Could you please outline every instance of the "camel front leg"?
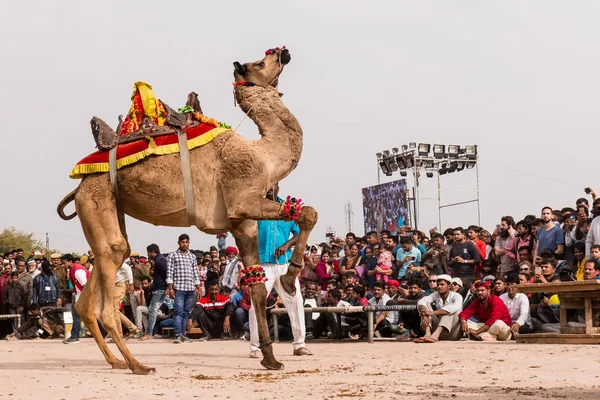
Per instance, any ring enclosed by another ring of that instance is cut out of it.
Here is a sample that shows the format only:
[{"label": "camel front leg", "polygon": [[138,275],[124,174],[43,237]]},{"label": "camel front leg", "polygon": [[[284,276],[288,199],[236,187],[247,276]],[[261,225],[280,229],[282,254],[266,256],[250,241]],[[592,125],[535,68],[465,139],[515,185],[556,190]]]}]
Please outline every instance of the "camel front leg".
[{"label": "camel front leg", "polygon": [[293,252],[288,269],[286,274],[280,277],[280,282],[284,290],[294,297],[296,290],[295,282],[300,274],[303,267],[304,253],[310,234],[318,219],[318,214],[313,207],[308,206],[302,208],[300,215],[297,221],[300,231]]},{"label": "camel front leg", "polygon": [[[256,318],[260,347],[263,357],[261,364],[266,368],[272,370],[278,370],[283,369],[284,365],[276,360],[273,351],[272,341],[270,337],[269,329],[266,314],[266,302],[268,294],[265,283],[260,283],[250,286],[250,293],[253,310]],[[232,233],[239,249],[241,258],[244,266],[249,266],[259,264],[257,221],[251,220],[245,220],[235,224]],[[254,317],[250,314],[250,318]]]}]

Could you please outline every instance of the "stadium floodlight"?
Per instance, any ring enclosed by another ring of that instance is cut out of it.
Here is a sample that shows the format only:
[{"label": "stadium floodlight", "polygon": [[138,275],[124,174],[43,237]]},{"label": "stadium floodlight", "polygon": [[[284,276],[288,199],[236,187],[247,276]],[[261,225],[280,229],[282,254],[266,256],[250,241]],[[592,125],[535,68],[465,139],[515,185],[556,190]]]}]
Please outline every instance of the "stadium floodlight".
[{"label": "stadium floodlight", "polygon": [[448,173],[452,173],[456,171],[457,169],[458,163],[456,161],[452,161],[454,162],[451,162],[448,168]]},{"label": "stadium floodlight", "polygon": [[431,147],[431,145],[430,144],[420,143],[418,146],[418,152],[419,156],[423,157],[427,157],[429,154]]},{"label": "stadium floodlight", "polygon": [[460,151],[460,146],[458,145],[448,145],[448,154],[449,158],[458,158]]},{"label": "stadium floodlight", "polygon": [[442,163],[440,169],[438,171],[440,175],[443,175],[447,173],[448,172],[447,167],[447,163]]},{"label": "stadium floodlight", "polygon": [[471,161],[469,161],[464,164],[466,164],[466,168],[469,169],[470,169],[474,168],[476,163]]},{"label": "stadium floodlight", "polygon": [[407,172],[406,170],[402,170],[401,169],[400,174],[402,177],[406,177],[407,176]]},{"label": "stadium floodlight", "polygon": [[433,171],[428,170],[427,172],[426,170],[426,174],[427,178],[433,178]]},{"label": "stadium floodlight", "polygon": [[395,160],[394,157],[391,157],[389,160],[389,164],[391,172],[394,172],[398,170],[398,165]]},{"label": "stadium floodlight", "polygon": [[408,150],[408,146],[407,145],[403,145],[401,146],[402,152],[406,152]]},{"label": "stadium floodlight", "polygon": [[404,156],[404,162],[406,166],[407,170],[409,168],[412,168],[414,165],[414,159],[412,155],[413,154],[409,154],[409,155]]},{"label": "stadium floodlight", "polygon": [[392,171],[389,163],[389,159],[385,158],[379,162],[379,164],[381,169],[385,176],[392,176]]},{"label": "stadium floodlight", "polygon": [[465,167],[465,162],[463,161],[459,161],[457,164],[456,171],[462,171]]},{"label": "stadium floodlight", "polygon": [[405,161],[403,156],[400,155],[396,157],[396,162],[400,170],[403,170],[407,168]]},{"label": "stadium floodlight", "polygon": [[392,148],[392,153],[394,154],[398,154],[399,150],[397,147],[393,147],[395,148]]},{"label": "stadium floodlight", "polygon": [[375,154],[377,155],[376,156],[378,160],[382,158],[382,154],[383,153],[379,152]]},{"label": "stadium floodlight", "polygon": [[440,159],[445,158],[446,154],[445,153],[445,145],[438,144],[434,144],[433,149],[433,153],[435,158]]},{"label": "stadium floodlight", "polygon": [[433,169],[434,167],[434,161],[432,160],[425,160],[422,162],[424,167],[427,169]]},{"label": "stadium floodlight", "polygon": [[477,159],[477,145],[468,145],[466,146],[465,147],[465,155],[467,159],[473,160]]},{"label": "stadium floodlight", "polygon": [[410,142],[409,144],[409,148],[411,149],[415,149],[416,147],[416,142]]},{"label": "stadium floodlight", "polygon": [[384,150],[383,153],[385,157],[389,157],[390,153],[390,151],[388,150]]}]

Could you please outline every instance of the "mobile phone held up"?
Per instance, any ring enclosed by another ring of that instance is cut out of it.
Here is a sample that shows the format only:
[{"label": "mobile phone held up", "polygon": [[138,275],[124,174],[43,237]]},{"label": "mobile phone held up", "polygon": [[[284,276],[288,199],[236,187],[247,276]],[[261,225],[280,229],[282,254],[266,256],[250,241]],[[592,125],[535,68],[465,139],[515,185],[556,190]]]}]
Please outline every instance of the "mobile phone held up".
[{"label": "mobile phone held up", "polygon": [[590,187],[586,187],[585,189],[584,187],[584,190],[586,194],[590,194],[591,193],[591,189]]},{"label": "mobile phone held up", "polygon": [[542,272],[541,267],[537,266],[536,268],[535,266],[535,275],[541,275]]}]

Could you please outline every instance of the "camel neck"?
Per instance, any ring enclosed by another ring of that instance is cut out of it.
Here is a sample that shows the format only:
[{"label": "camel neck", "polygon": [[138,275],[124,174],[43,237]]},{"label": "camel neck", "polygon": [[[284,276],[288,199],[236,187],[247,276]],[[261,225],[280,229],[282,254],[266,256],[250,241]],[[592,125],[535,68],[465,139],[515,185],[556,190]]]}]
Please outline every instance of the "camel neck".
[{"label": "camel neck", "polygon": [[297,166],[302,150],[302,130],[297,120],[284,104],[277,90],[272,87],[238,85],[234,88],[237,101],[240,107],[257,126],[262,139],[258,142],[258,146],[265,146],[266,153],[270,157],[274,173],[273,177],[276,181],[285,177]]}]

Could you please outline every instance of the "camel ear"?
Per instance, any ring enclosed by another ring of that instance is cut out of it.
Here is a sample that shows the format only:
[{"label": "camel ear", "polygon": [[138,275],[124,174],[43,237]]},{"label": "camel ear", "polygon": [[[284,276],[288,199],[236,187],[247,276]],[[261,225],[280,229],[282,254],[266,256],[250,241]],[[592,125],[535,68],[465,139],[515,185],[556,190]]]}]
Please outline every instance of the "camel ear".
[{"label": "camel ear", "polygon": [[233,63],[235,69],[240,75],[244,75],[247,71],[247,67],[244,65],[243,65],[236,61],[236,62]]}]

